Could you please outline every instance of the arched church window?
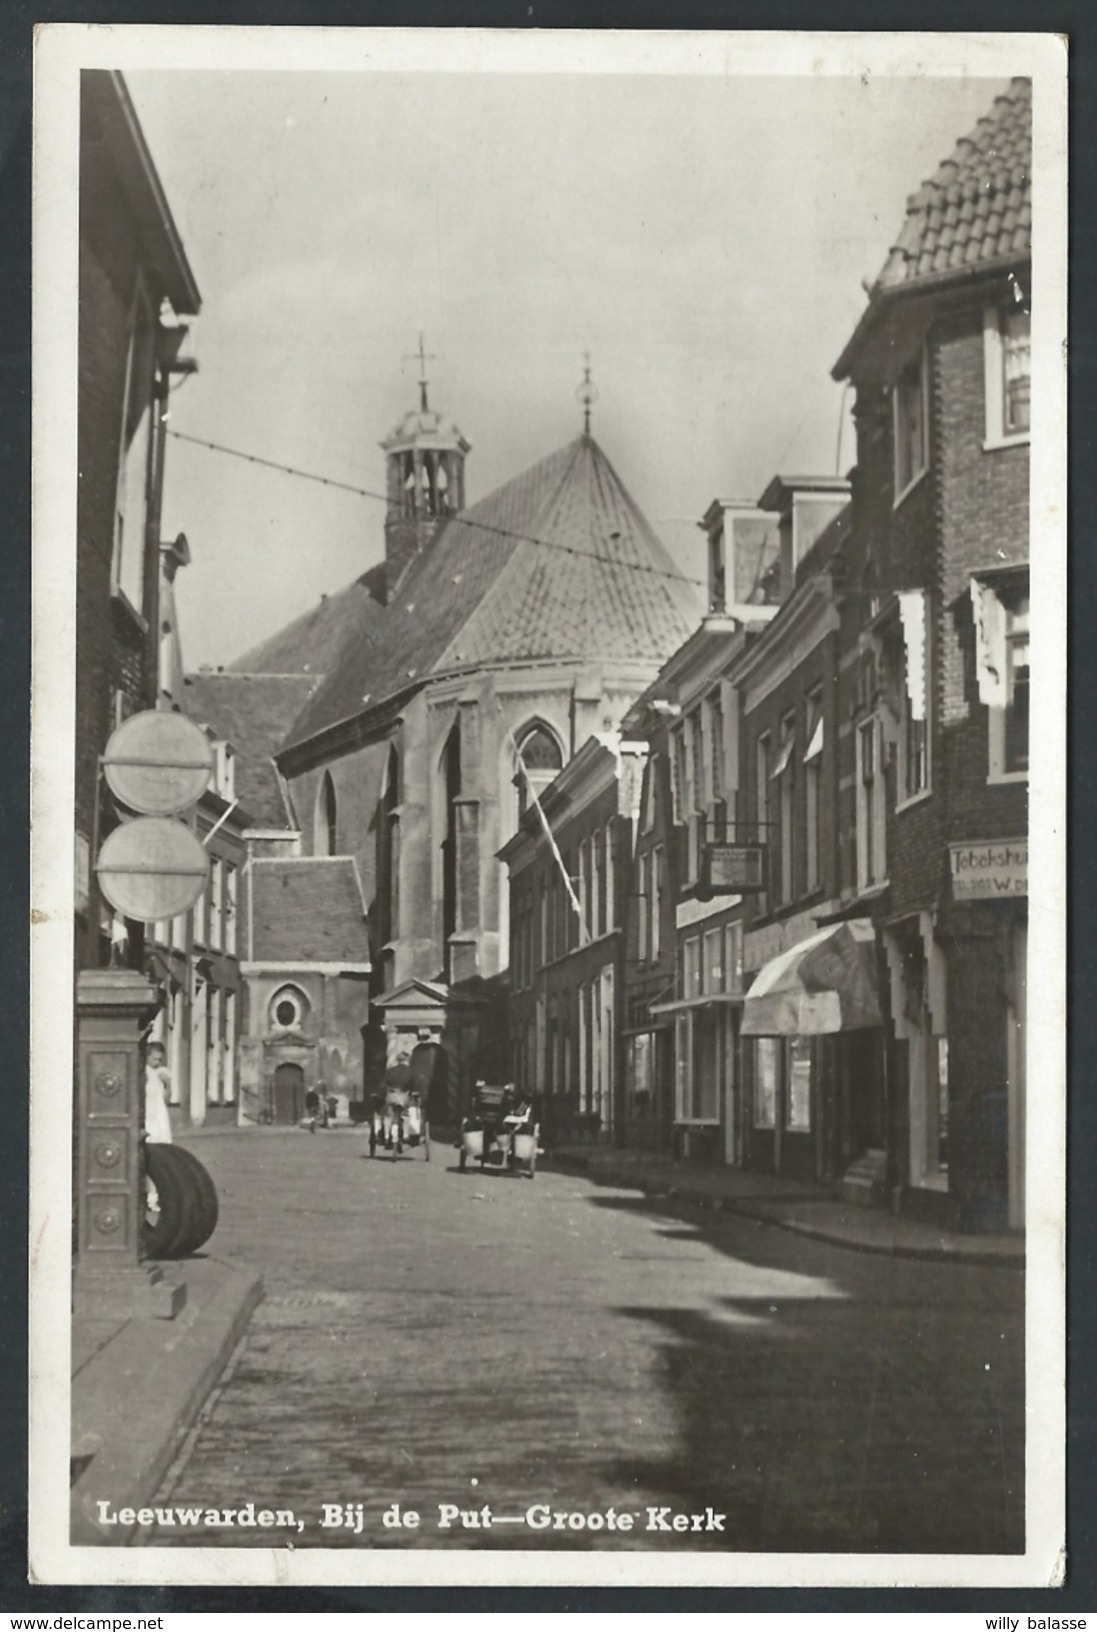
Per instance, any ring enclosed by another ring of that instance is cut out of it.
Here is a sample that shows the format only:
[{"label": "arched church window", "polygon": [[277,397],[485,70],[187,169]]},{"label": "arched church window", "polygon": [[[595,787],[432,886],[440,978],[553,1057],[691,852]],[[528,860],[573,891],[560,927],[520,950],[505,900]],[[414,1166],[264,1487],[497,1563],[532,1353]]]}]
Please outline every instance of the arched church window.
[{"label": "arched church window", "polygon": [[314,853],[319,856],[331,856],[337,854],[337,810],[335,788],[329,771],[325,772],[318,791],[314,828]]},{"label": "arched church window", "polygon": [[384,785],[377,824],[378,940],[382,948],[399,934],[399,833],[398,810],[400,799],[400,761],[395,744],[389,748],[386,764]]},{"label": "arched church window", "polygon": [[563,766],[563,754],[557,739],[547,726],[540,722],[534,722],[517,737],[516,781],[518,796],[518,819],[523,816],[534,794],[539,798],[544,789],[553,781]]},{"label": "arched church window", "polygon": [[451,938],[457,929],[458,839],[458,804],[461,793],[461,754],[460,723],[456,722],[450,732],[443,751],[441,767],[445,802],[445,820],[442,850],[443,911],[442,915],[443,958],[446,980],[450,979]]}]

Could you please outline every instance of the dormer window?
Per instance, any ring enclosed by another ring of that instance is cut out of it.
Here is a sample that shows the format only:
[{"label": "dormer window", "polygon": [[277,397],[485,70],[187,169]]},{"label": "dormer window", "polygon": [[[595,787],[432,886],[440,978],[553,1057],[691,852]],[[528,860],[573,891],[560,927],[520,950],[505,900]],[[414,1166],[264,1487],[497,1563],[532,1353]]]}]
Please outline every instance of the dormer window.
[{"label": "dormer window", "polygon": [[894,460],[894,481],[896,504],[901,500],[926,469],[928,458],[926,374],[923,355],[919,353],[900,373],[893,390]]}]

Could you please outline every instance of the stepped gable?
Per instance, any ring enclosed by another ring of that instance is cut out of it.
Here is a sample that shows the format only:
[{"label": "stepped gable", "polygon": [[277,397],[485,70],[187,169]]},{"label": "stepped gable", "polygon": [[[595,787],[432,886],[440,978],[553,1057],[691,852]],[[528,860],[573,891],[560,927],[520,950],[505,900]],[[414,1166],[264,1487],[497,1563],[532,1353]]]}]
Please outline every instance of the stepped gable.
[{"label": "stepped gable", "polygon": [[952,154],[908,201],[906,216],[900,235],[882,270],[873,293],[912,282],[994,262],[1027,257],[1031,252],[1032,81],[1015,77],[968,137],[961,138]]},{"label": "stepped gable", "polygon": [[412,565],[385,613],[376,640],[348,640],[291,730],[284,746],[292,747],[450,669],[511,660],[555,657],[639,658],[657,662],[686,636],[698,616],[699,597],[678,570],[597,445],[585,435],[543,460],[449,522]]},{"label": "stepped gable", "polygon": [[255,961],[362,965],[369,963],[369,940],[360,880],[353,858],[345,856],[318,858],[255,858],[251,870],[251,956]]},{"label": "stepped gable", "polygon": [[250,674],[228,671],[201,671],[185,677],[183,711],[197,723],[211,727],[219,737],[231,744],[235,752],[235,789],[241,805],[257,825],[283,829],[294,826],[272,758],[284,736],[287,724],[296,717],[319,681],[310,674]]}]

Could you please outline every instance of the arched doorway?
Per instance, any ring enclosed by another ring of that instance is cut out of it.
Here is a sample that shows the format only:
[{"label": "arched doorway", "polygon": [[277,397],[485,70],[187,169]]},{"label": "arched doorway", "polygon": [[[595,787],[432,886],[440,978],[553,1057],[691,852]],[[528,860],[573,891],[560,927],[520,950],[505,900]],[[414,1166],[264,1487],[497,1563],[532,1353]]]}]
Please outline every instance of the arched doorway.
[{"label": "arched doorway", "polygon": [[298,1063],[284,1062],[275,1069],[273,1082],[272,1105],[272,1122],[282,1125],[295,1125],[304,1115],[305,1086],[303,1069]]}]

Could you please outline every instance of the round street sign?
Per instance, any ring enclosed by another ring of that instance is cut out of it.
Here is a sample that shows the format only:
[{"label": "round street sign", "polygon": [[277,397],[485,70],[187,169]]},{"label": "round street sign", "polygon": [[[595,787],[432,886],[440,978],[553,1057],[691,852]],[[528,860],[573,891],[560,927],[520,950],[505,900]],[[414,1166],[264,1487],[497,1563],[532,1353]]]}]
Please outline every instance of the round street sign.
[{"label": "round street sign", "polygon": [[209,873],[209,855],[191,829],[180,821],[158,816],[141,816],[124,823],[114,830],[102,844],[95,868],[104,897],[123,916],[148,923],[170,919],[187,911],[200,897]]},{"label": "round street sign", "polygon": [[112,733],[103,756],[104,775],[113,794],[129,809],[148,815],[168,815],[177,813],[196,802],[208,785],[213,762],[211,744],[199,726],[179,713],[150,709],[127,718]]}]

